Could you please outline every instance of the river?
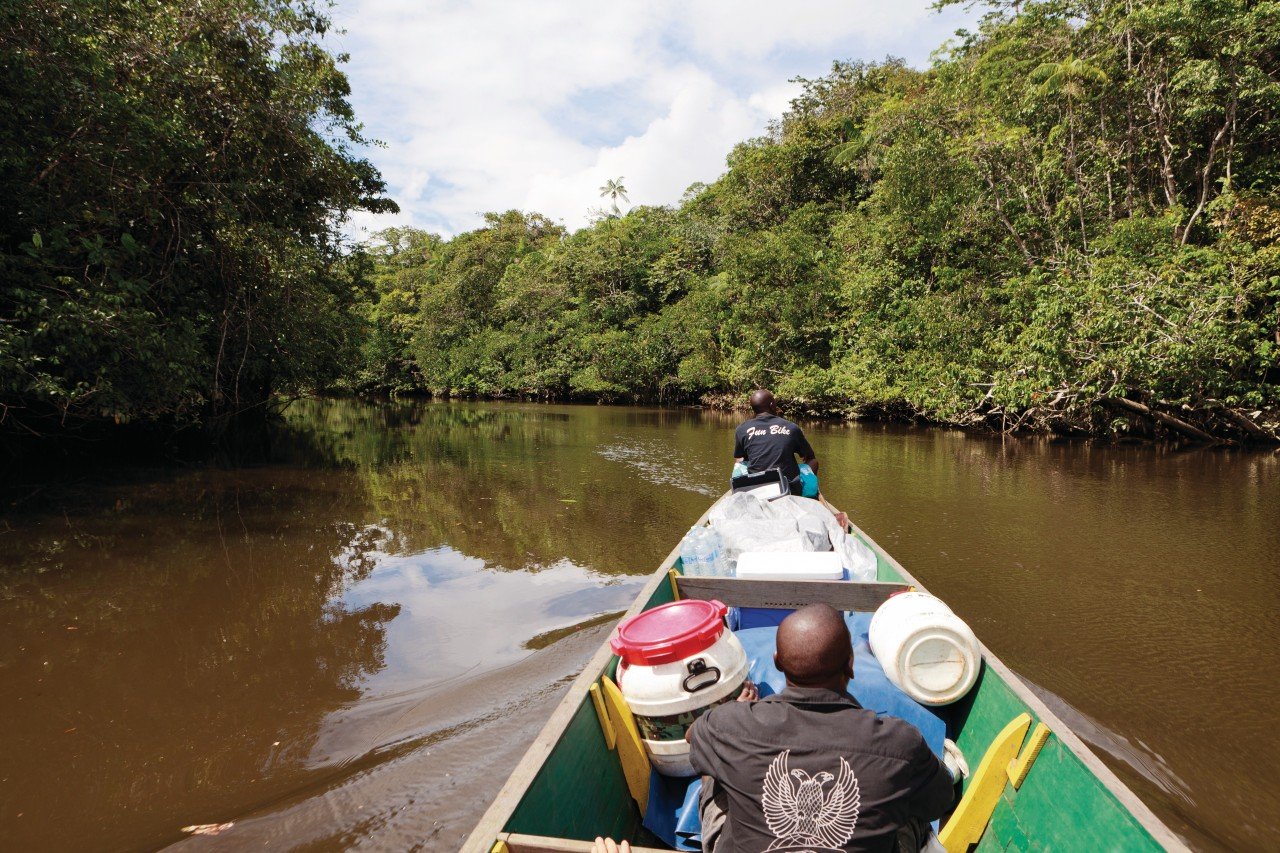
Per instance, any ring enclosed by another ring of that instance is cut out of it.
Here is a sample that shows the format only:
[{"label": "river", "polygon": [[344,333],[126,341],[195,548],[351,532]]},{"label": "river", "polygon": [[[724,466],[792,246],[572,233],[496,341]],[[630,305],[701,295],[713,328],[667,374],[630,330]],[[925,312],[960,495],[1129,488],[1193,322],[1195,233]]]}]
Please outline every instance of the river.
[{"label": "river", "polygon": [[[734,417],[674,409],[454,402],[389,404],[302,400],[291,407],[268,464],[231,468],[97,470],[72,481],[14,488],[0,527],[0,850],[242,849],[456,849],[567,687],[650,573],[726,483]],[[987,645],[1028,681],[1172,827],[1197,849],[1268,849],[1280,844],[1280,679],[1280,454],[970,436],[956,431],[867,425],[807,424],[823,467],[823,492],[971,624]],[[193,835],[189,827],[222,824],[217,835]]]}]

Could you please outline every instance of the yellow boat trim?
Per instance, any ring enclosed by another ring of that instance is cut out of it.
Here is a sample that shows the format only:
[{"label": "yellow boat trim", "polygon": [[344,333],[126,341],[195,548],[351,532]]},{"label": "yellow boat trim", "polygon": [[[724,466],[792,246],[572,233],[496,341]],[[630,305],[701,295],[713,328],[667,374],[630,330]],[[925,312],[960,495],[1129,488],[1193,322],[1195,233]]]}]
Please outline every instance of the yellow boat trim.
[{"label": "yellow boat trim", "polygon": [[978,842],[991,818],[1008,781],[1008,767],[1018,754],[1020,746],[1031,723],[1031,715],[1024,713],[1014,718],[993,740],[972,778],[959,805],[939,835],[939,840],[949,853],[966,853],[970,845]]},{"label": "yellow boat trim", "polygon": [[616,735],[613,727],[609,719],[600,688],[599,684],[592,684],[588,690],[593,703],[607,748],[612,751],[616,746]]},{"label": "yellow boat trim", "polygon": [[1015,790],[1021,787],[1032,765],[1035,761],[1051,733],[1047,725],[1040,721],[1035,727],[1028,742],[1016,760],[1008,769],[1008,777]]},{"label": "yellow boat trim", "polygon": [[631,711],[616,684],[605,675],[600,682],[606,709],[616,737],[616,748],[629,791],[639,807],[640,813],[644,814],[647,808],[650,776],[650,762]]}]

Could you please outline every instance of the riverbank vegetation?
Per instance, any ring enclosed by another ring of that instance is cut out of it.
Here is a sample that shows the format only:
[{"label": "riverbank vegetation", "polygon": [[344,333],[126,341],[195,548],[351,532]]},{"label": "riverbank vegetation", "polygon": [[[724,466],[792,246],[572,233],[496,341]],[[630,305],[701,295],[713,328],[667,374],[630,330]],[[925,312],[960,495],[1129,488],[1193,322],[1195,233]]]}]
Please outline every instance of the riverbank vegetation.
[{"label": "riverbank vegetation", "polygon": [[339,62],[322,44],[329,21],[305,0],[215,0],[195,6],[171,0],[64,0],[8,6],[0,14],[0,87],[8,107],[0,131],[0,437],[60,433],[100,423],[223,424],[264,409],[273,396],[308,389],[680,403],[732,400],[759,384],[773,387],[796,414],[901,417],[1010,431],[1276,441],[1280,417],[1280,4],[1175,0],[995,0],[977,31],[959,34],[924,72],[895,61],[838,64],[803,90],[765,136],[737,145],[718,181],[691,187],[677,206],[618,208],[628,190],[621,176],[600,189],[613,204],[576,233],[535,212],[491,212],[481,228],[448,239],[412,229],[388,229],[366,248],[344,247],[341,228],[350,210],[391,210],[379,173],[355,153],[363,141]]},{"label": "riverbank vegetation", "polygon": [[766,136],[737,146],[723,178],[691,189],[675,208],[638,207],[571,234],[539,215],[513,211],[489,216],[484,227],[448,240],[409,230],[389,230],[371,254],[377,298],[366,308],[370,332],[355,387],[370,390],[534,397],[691,402],[770,385],[796,409],[829,414],[881,414],[997,429],[1241,439],[1275,437],[1280,396],[1280,159],[1280,5],[1236,2],[1055,2],[994,3],[979,30],[956,40],[927,72],[897,62],[837,63],[827,77],[811,81]]},{"label": "riverbank vegetation", "polygon": [[348,83],[322,42],[329,21],[307,0],[59,0],[5,4],[0,12],[0,88],[6,113],[0,120],[0,413],[0,436],[8,440],[36,435],[102,434],[101,424],[150,423],[168,429],[194,423],[217,427],[261,412],[274,393],[332,383],[343,375],[359,335],[358,284],[339,241],[343,219],[351,209],[393,210],[376,169],[352,152],[364,141],[347,99]]}]

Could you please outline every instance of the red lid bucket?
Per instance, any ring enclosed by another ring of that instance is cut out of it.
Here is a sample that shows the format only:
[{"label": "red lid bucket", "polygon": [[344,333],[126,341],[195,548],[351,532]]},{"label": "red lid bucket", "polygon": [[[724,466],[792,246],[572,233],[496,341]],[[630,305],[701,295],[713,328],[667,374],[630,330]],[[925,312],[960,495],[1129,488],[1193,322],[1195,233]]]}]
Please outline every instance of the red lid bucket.
[{"label": "red lid bucket", "polygon": [[622,622],[610,640],[611,649],[629,666],[651,666],[678,661],[704,651],[714,644],[725,630],[724,618],[729,609],[721,601],[682,600],[662,605],[636,615]]}]

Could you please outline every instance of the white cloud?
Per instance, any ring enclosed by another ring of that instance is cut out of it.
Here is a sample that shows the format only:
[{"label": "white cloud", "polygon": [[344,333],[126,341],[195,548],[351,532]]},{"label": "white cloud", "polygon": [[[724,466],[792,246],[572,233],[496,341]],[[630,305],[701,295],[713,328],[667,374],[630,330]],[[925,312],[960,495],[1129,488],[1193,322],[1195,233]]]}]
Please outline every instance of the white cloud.
[{"label": "white cloud", "polygon": [[580,210],[585,199],[594,206],[607,204],[598,197],[598,189],[607,179],[623,177],[632,204],[656,205],[673,203],[693,182],[712,179],[723,171],[725,154],[738,142],[756,133],[772,114],[762,102],[734,97],[705,73],[691,69],[688,79],[674,89],[667,113],[654,119],[637,135],[629,136],[617,145],[599,148],[590,162],[566,173],[558,171],[535,175],[523,203],[526,209],[566,212],[565,221],[573,227],[585,220],[586,210]]},{"label": "white cloud", "polygon": [[519,207],[538,210],[575,227],[584,224],[590,208],[602,205],[597,188],[608,178],[624,176],[634,204],[675,203],[689,183],[716,179],[733,144],[760,133],[796,93],[790,77],[821,75],[835,58],[879,59],[896,53],[919,65],[960,21],[958,13],[931,15],[924,0],[908,4],[855,0],[791,3],[715,0],[589,3],[582,0],[540,0],[536,3],[387,0],[340,0],[334,19],[347,33],[334,39],[336,48],[351,53],[352,101],[370,136],[387,143],[366,153],[383,174],[403,213],[395,217],[356,216],[356,228],[411,224],[449,234],[477,226],[482,212]]}]

